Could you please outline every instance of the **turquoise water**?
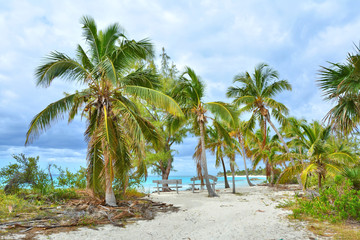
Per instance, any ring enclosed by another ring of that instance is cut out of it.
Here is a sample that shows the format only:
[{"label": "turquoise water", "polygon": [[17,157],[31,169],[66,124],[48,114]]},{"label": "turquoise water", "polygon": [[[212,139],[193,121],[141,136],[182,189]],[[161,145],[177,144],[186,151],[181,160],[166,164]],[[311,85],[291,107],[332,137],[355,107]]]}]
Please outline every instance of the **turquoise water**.
[{"label": "turquoise water", "polygon": [[[161,176],[149,176],[146,181],[141,184],[143,185],[139,187],[139,191],[140,190],[146,193],[150,193],[155,191],[156,189],[156,184],[151,181],[156,180],[161,180]],[[191,188],[190,184],[193,182],[190,179],[194,176],[175,176],[173,177],[169,177],[169,179],[182,179],[182,188],[178,189],[183,191]],[[239,177],[235,177],[235,183],[236,187],[243,187],[248,186],[248,184],[245,176],[237,176]],[[250,179],[252,183],[257,184],[261,183],[266,180],[266,178],[262,176],[253,176],[255,177],[250,177]],[[224,177],[218,177],[218,182],[217,180],[216,188],[219,189],[225,188]],[[230,186],[232,187],[232,178],[233,177],[229,176],[227,178]],[[260,179],[258,180],[254,180],[256,179]]]}]

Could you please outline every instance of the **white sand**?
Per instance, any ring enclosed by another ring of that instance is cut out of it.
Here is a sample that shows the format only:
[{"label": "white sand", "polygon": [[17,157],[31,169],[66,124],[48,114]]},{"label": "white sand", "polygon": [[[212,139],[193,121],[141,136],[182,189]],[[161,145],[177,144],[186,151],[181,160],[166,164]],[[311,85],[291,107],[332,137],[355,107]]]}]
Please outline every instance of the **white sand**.
[{"label": "white sand", "polygon": [[286,217],[290,212],[276,207],[284,198],[288,198],[293,192],[282,191],[278,192],[266,187],[258,186],[253,188],[245,187],[236,190],[243,195],[233,195],[230,190],[222,190],[219,192],[220,198],[208,198],[206,190],[200,193],[184,192],[176,193],[176,192],[156,194],[149,196],[153,200],[173,204],[180,207],[179,212],[158,213],[154,220],[146,221],[139,221],[128,225],[124,228],[115,227],[111,225],[107,225],[96,230],[86,228],[82,228],[77,231],[65,233],[59,233],[48,236],[42,235],[38,236],[38,239],[104,239],[108,240],[113,239],[127,239],[132,240],[139,239],[143,240],[150,239],[190,239],[194,240],[211,239],[285,239],[313,239],[315,236],[304,228],[304,223],[289,221]]}]

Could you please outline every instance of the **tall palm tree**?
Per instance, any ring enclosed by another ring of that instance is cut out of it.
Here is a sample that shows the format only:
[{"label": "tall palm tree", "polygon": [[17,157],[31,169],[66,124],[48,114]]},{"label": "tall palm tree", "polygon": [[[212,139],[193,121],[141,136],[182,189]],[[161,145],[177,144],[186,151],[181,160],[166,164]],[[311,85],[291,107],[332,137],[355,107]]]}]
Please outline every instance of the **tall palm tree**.
[{"label": "tall palm tree", "polygon": [[[72,94],[68,94],[63,98],[49,105],[32,119],[26,138],[26,144],[30,144],[38,135],[49,128],[52,123],[68,115],[68,122],[72,121],[76,115],[81,114],[87,118],[87,127],[85,134],[88,145],[88,183],[94,189],[98,189],[105,185],[105,200],[108,205],[115,206],[116,201],[112,186],[114,176],[122,179],[127,175],[131,165],[131,155],[141,160],[144,152],[143,145],[144,140],[156,143],[160,137],[148,120],[142,117],[138,108],[132,99],[138,97],[179,116],[183,115],[181,109],[174,100],[162,93],[153,89],[158,83],[157,76],[142,68],[133,69],[134,64],[138,61],[153,57],[153,45],[146,39],[138,41],[127,39],[121,27],[117,24],[113,24],[102,31],[98,31],[95,21],[90,17],[84,16],[81,21],[83,30],[83,35],[86,41],[87,49],[83,49],[79,44],[76,50],[76,57],[72,58],[63,53],[55,51],[51,53],[37,69],[35,74],[38,86],[46,87],[50,86],[54,79],[59,78],[69,82],[80,83],[85,88]],[[138,170],[144,168],[140,161],[138,165]]]},{"label": "tall palm tree", "polygon": [[216,129],[210,127],[207,129],[208,137],[208,141],[206,145],[206,148],[210,150],[212,154],[216,156],[215,160],[215,164],[217,168],[221,162],[223,169],[225,184],[225,188],[230,188],[227,177],[225,164],[224,161],[224,149],[226,144],[224,140],[221,137],[219,133]]},{"label": "tall palm tree", "polygon": [[[280,182],[291,177],[297,172],[301,172],[301,177],[303,185],[305,186],[310,173],[314,173],[318,175],[318,184],[319,190],[322,186],[322,180],[329,174],[333,176],[337,173],[340,173],[344,165],[348,164],[355,161],[354,155],[351,152],[345,145],[335,140],[331,133],[331,126],[323,127],[320,123],[316,121],[310,124],[301,124],[301,128],[303,129],[303,134],[298,139],[294,139],[297,145],[302,145],[306,151],[301,153],[293,154],[293,155],[303,159],[303,163],[299,163],[294,166],[289,166],[281,177]],[[306,164],[304,168],[302,164]]]},{"label": "tall palm tree", "polygon": [[[238,86],[233,86],[228,88],[227,95],[228,97],[235,98],[233,102],[237,107],[243,104],[242,111],[252,112],[252,115],[249,121],[249,124],[253,124],[257,119],[259,121],[261,128],[264,132],[264,137],[266,136],[266,123],[269,123],[278,136],[284,147],[287,153],[290,153],[289,149],[282,136],[271,120],[271,114],[278,122],[282,123],[286,120],[284,115],[288,114],[288,110],[285,105],[273,99],[277,94],[285,90],[292,90],[290,83],[286,80],[279,80],[279,76],[278,72],[271,68],[266,64],[263,63],[258,65],[252,75],[247,72],[236,75],[233,82],[241,84]],[[300,185],[301,184],[301,180],[299,176],[297,176]],[[296,163],[291,159],[292,164]],[[267,140],[264,138],[264,143]]]},{"label": "tall palm tree", "polygon": [[174,97],[177,101],[182,104],[182,108],[185,116],[192,120],[193,128],[195,135],[199,136],[199,141],[201,148],[201,162],[202,172],[204,177],[207,190],[210,197],[218,196],[211,187],[208,176],[207,164],[205,147],[206,145],[205,137],[206,133],[206,124],[208,117],[205,112],[209,111],[216,116],[225,121],[230,122],[234,120],[234,116],[230,106],[224,103],[220,102],[208,102],[204,103],[203,100],[205,91],[205,85],[192,69],[186,66],[186,70],[182,73],[181,82],[178,86],[176,92],[178,93],[176,97]]},{"label": "tall palm tree", "polygon": [[245,173],[248,185],[251,186],[255,186],[250,180],[249,176],[248,171],[246,160],[246,138],[247,134],[251,131],[252,127],[247,124],[247,122],[244,122],[239,119],[241,118],[237,118],[233,127],[231,129],[233,130],[230,132],[230,136],[231,136],[237,140],[240,145],[241,152],[240,153],[243,157],[244,166],[245,170]]},{"label": "tall palm tree", "polygon": [[343,131],[346,135],[356,129],[360,119],[360,97],[359,93],[360,83],[360,47],[355,46],[356,48],[356,53],[349,53],[345,64],[329,62],[330,66],[328,67],[321,67],[320,74],[320,78],[318,81],[320,88],[323,92],[324,100],[335,102],[335,106],[329,111],[325,117],[333,127]]},{"label": "tall palm tree", "polygon": [[226,150],[225,148],[225,153],[228,158],[229,158],[230,164],[230,169],[232,173],[232,191],[235,195],[236,191],[235,182],[235,167],[237,166],[235,161],[236,153],[236,152],[240,152],[238,148],[237,149],[236,145],[234,140],[232,145],[227,145]]}]

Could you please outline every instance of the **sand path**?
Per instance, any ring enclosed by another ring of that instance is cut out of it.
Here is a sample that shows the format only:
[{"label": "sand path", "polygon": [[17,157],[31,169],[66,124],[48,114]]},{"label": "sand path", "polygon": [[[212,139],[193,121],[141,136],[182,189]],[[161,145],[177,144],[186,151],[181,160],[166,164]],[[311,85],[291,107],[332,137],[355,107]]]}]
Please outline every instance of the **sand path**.
[{"label": "sand path", "polygon": [[240,188],[236,190],[241,194],[237,195],[232,194],[230,190],[222,190],[219,192],[220,198],[208,198],[206,191],[200,193],[182,192],[178,194],[172,192],[170,193],[153,194],[149,197],[153,200],[173,204],[180,207],[179,212],[158,213],[154,220],[146,221],[139,221],[133,224],[127,225],[125,229],[107,225],[96,230],[82,228],[77,231],[55,234],[48,236],[38,236],[39,239],[104,239],[108,240],[115,239],[133,240],[138,239],[144,240],[151,239],[190,239],[194,240],[211,239],[284,239],[320,239],[305,229],[304,223],[289,221],[286,217],[290,212],[276,207],[283,199],[289,197],[294,192],[284,191],[274,191],[267,187],[258,186],[251,188]]}]

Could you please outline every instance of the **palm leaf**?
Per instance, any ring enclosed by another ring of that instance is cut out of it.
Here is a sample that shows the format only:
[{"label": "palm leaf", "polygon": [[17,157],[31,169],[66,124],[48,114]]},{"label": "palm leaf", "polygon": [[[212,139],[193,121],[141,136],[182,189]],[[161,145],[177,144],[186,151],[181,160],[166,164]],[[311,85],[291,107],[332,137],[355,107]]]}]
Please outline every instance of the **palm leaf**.
[{"label": "palm leaf", "polygon": [[62,53],[56,52],[50,52],[49,56],[45,59],[45,63],[37,68],[35,74],[37,86],[49,87],[53,80],[58,77],[63,79],[67,81],[76,81],[79,83],[86,83],[87,79],[90,74],[81,64]]},{"label": "palm leaf", "polygon": [[55,102],[50,104],[43,110],[33,118],[29,126],[29,129],[26,134],[26,138],[25,145],[29,144],[43,132],[47,130],[51,125],[51,123],[58,121],[60,119],[64,118],[64,116],[72,107],[74,103],[74,99],[78,97],[79,93],[74,93],[76,94],[69,95]]},{"label": "palm leaf", "polygon": [[231,106],[231,105],[221,102],[209,102],[204,104],[215,116],[225,121],[231,125],[234,125],[237,118],[236,112],[235,112]]},{"label": "palm leaf", "polygon": [[126,93],[131,94],[132,94],[145,100],[149,103],[157,107],[163,108],[164,109],[170,113],[176,116],[182,117],[183,113],[179,105],[170,97],[163,93],[159,91],[139,86],[125,86],[124,89]]}]

